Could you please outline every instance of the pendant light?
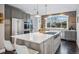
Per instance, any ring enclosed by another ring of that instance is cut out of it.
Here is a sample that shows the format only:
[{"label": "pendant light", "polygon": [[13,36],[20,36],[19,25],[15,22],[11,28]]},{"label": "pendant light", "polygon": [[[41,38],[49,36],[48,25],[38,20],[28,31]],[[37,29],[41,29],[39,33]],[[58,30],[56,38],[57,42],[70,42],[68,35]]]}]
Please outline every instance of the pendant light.
[{"label": "pendant light", "polygon": [[40,18],[41,16],[39,14],[38,7],[38,3],[37,6],[37,13],[36,11],[37,15],[36,13],[35,17]]},{"label": "pendant light", "polygon": [[[45,12],[47,16],[47,4],[45,4]],[[47,19],[47,18],[48,17],[44,18]]]}]

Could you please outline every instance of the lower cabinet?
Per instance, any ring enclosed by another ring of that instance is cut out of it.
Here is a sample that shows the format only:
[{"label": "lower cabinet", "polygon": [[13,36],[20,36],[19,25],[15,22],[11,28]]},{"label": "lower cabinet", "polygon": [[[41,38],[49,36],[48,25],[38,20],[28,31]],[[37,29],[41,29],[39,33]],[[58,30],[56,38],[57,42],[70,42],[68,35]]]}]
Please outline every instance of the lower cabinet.
[{"label": "lower cabinet", "polygon": [[44,42],[44,47],[43,50],[44,48],[44,53],[47,54],[54,54],[57,50],[58,49],[60,44],[61,44],[61,36],[59,36],[55,38],[53,37],[49,38],[48,40]]},{"label": "lower cabinet", "polygon": [[50,37],[48,40],[47,40],[43,43],[44,47],[43,50],[44,48],[44,54],[51,54],[52,52],[52,41]]},{"label": "lower cabinet", "polygon": [[40,54],[54,54],[57,50],[61,42],[60,37],[60,36],[56,38],[52,37],[45,41],[39,44],[37,43],[29,42],[27,43],[26,41],[25,45],[32,49],[39,51]]},{"label": "lower cabinet", "polygon": [[60,36],[58,37],[57,38],[53,40],[53,53],[55,53],[59,47],[59,46],[61,43],[61,37]]},{"label": "lower cabinet", "polygon": [[77,33],[76,30],[64,30],[66,31],[62,31],[61,34],[61,39],[71,41],[76,41],[77,37]]},{"label": "lower cabinet", "polygon": [[76,30],[66,30],[68,31],[64,31],[65,40],[74,41],[76,41]]}]

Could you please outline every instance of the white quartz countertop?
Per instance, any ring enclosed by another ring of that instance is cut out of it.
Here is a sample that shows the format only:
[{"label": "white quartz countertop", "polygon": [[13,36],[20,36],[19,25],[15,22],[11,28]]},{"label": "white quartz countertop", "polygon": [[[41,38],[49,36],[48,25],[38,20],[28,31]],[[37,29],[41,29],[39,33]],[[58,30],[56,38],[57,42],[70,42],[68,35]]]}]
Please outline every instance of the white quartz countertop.
[{"label": "white quartz countertop", "polygon": [[43,42],[52,37],[54,35],[45,34],[37,32],[33,33],[23,34],[11,36],[13,38],[23,40],[32,42],[37,43],[38,43],[38,44]]}]

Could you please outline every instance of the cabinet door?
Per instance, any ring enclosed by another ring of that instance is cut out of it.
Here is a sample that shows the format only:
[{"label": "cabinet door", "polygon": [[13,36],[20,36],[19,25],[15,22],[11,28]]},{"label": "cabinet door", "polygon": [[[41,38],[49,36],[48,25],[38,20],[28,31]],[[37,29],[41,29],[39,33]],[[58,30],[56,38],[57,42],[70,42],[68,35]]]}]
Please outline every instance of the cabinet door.
[{"label": "cabinet door", "polygon": [[52,47],[54,48],[53,51],[54,54],[57,50],[61,42],[60,37],[61,36],[58,37],[54,39],[54,44],[53,42],[54,46]]},{"label": "cabinet door", "polygon": [[76,31],[72,31],[71,38],[72,41],[76,41]]},{"label": "cabinet door", "polygon": [[48,39],[48,40],[44,42],[44,53],[47,54],[51,54],[52,52],[51,51],[52,47],[51,42],[51,38]]},{"label": "cabinet door", "polygon": [[65,39],[64,35],[64,31],[62,31],[61,34],[61,39]]}]

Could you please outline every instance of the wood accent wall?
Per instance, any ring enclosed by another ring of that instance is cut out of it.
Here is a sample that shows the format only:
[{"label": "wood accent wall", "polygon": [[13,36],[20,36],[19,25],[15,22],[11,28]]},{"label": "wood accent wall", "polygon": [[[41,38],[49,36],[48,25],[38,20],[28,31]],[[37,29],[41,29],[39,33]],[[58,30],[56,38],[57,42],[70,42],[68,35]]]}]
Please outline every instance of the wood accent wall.
[{"label": "wood accent wall", "polygon": [[0,13],[0,23],[4,22],[3,21],[3,13]]},{"label": "wood accent wall", "polygon": [[[71,26],[75,26],[73,27],[76,28],[76,11],[68,11],[70,12],[65,12],[61,13],[51,14],[52,15],[58,15],[62,14],[67,15],[69,16],[68,25],[68,30]],[[45,31],[45,19],[43,18],[50,16],[48,15],[43,15],[41,19],[41,30]]]}]

